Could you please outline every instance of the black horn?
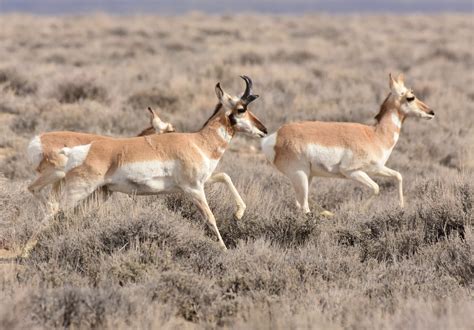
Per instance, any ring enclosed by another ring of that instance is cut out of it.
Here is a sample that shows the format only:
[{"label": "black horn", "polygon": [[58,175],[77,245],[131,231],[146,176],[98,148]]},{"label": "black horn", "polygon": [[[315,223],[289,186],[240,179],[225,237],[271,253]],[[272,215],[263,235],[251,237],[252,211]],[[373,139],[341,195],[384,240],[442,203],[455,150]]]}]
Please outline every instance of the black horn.
[{"label": "black horn", "polygon": [[252,92],[252,88],[253,84],[251,79],[248,76],[244,75],[243,76],[239,76],[246,82],[246,88],[241,98],[247,104],[248,104],[258,98],[258,95],[253,95]]},{"label": "black horn", "polygon": [[243,99],[245,99],[249,97],[250,94],[251,96],[252,85],[253,85],[251,80],[248,76],[242,75],[244,76],[239,76],[245,81],[246,85],[246,88],[243,95],[240,97]]}]

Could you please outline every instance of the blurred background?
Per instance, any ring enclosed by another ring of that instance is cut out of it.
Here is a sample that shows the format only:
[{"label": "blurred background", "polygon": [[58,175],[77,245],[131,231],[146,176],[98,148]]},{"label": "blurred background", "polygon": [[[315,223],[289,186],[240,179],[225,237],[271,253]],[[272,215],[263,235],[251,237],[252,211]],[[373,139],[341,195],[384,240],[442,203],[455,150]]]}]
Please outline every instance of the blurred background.
[{"label": "blurred background", "polygon": [[[233,328],[240,329],[472,329],[474,318],[472,292],[474,275],[472,222],[474,210],[474,20],[471,0],[326,0],[314,1],[292,0],[166,0],[162,1],[38,0],[0,0],[0,298],[0,329],[195,329]],[[222,186],[210,185],[205,190],[229,252],[221,253],[213,235],[191,202],[175,194],[167,197],[132,197],[116,194],[95,211],[64,217],[42,235],[30,258],[18,264],[2,262],[2,256],[11,256],[41,227],[42,211],[27,189],[35,174],[25,155],[29,140],[42,132],[68,130],[126,137],[135,136],[149,125],[148,105],[183,133],[199,130],[218,102],[213,88],[218,80],[226,91],[238,96],[245,90],[240,74],[251,76],[258,98],[250,108],[272,133],[285,123],[304,120],[346,121],[370,124],[389,92],[388,74],[404,72],[406,84],[437,113],[433,121],[407,119],[387,165],[403,174],[406,209],[399,210],[395,181],[377,178],[381,192],[367,211],[360,208],[369,195],[368,190],[347,180],[315,179],[310,190],[311,208],[315,203],[337,214],[333,219],[295,213],[293,191],[288,179],[276,171],[258,151],[260,140],[237,135],[215,171],[227,171],[248,207],[242,220],[235,221],[231,194]]]},{"label": "blurred background", "polygon": [[257,1],[249,0],[223,0],[219,1],[205,0],[183,0],[179,1],[167,0],[154,1],[148,0],[46,0],[39,1],[34,0],[1,0],[0,9],[4,12],[16,11],[49,14],[62,14],[85,13],[97,11],[122,14],[140,13],[181,14],[191,11],[201,11],[209,13],[255,12],[262,13],[293,13],[298,14],[317,11],[336,13],[363,12],[392,12],[401,13],[424,12],[457,11],[473,11],[473,1],[467,0],[355,0],[351,1],[337,0],[261,0]]}]

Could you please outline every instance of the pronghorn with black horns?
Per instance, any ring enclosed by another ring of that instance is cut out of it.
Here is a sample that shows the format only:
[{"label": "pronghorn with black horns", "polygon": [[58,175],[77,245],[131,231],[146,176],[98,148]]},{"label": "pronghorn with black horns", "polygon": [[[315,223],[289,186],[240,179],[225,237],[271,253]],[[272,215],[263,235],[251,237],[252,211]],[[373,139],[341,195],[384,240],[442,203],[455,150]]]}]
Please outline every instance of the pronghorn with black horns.
[{"label": "pronghorn with black horns", "polygon": [[[112,139],[112,137],[94,134],[66,131],[57,131],[40,134],[34,137],[30,142],[27,149],[27,153],[30,163],[34,168],[37,173],[35,180],[28,186],[28,190],[52,212],[55,208],[53,200],[48,201],[41,195],[41,190],[49,185],[53,185],[52,194],[53,199],[59,192],[61,179],[65,178],[65,167],[67,160],[66,152],[60,152],[63,147],[71,148],[80,145],[88,144],[95,140]],[[152,134],[158,134],[174,132],[175,130],[172,124],[161,120],[154,110],[148,107],[150,114],[150,126],[142,131],[138,136],[144,136]]]},{"label": "pronghorn with black horns", "polygon": [[[430,119],[434,118],[434,112],[414,95],[413,91],[405,88],[403,75],[399,75],[395,81],[390,74],[389,79],[390,92],[381,106],[379,113],[375,116],[376,121],[375,125],[371,126],[355,123],[333,122],[320,122],[316,121],[285,124],[274,133],[262,139],[262,149],[268,159],[280,171],[290,179],[296,193],[297,207],[302,209],[306,214],[310,212],[308,201],[308,191],[312,178],[316,176],[325,177],[334,177],[350,179],[360,183],[371,189],[373,193],[366,206],[379,191],[379,186],[368,175],[387,177],[394,179],[398,182],[398,191],[400,207],[404,205],[402,182],[402,175],[398,172],[385,166],[388,159],[398,140],[402,124],[407,117],[416,117]],[[333,214],[316,205],[320,214],[329,216]]]},{"label": "pronghorn with black horns", "polygon": [[224,92],[219,83],[214,88],[219,101],[212,116],[197,133],[173,133],[133,138],[99,140],[92,143],[71,148],[68,153],[64,191],[60,205],[61,209],[71,208],[101,187],[105,187],[109,190],[130,194],[145,195],[174,192],[181,192],[190,197],[216,233],[221,247],[226,248],[218,229],[215,218],[208,205],[204,190],[204,184],[213,179],[212,174],[235,134],[241,132],[257,137],[264,137],[267,133],[265,126],[248,110],[247,106],[259,96],[252,94],[252,81],[247,76],[242,76],[246,83],[246,88],[242,97],[235,97]]}]

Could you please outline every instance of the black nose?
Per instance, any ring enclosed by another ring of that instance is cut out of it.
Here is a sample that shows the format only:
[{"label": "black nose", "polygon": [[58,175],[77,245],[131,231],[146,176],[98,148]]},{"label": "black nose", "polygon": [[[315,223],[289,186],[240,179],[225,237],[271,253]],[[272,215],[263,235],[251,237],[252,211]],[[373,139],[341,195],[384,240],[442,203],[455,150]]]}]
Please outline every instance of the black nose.
[{"label": "black nose", "polygon": [[262,130],[263,133],[268,134],[267,130],[268,129],[264,128]]},{"label": "black nose", "polygon": [[435,114],[432,110],[427,114],[434,116]]}]

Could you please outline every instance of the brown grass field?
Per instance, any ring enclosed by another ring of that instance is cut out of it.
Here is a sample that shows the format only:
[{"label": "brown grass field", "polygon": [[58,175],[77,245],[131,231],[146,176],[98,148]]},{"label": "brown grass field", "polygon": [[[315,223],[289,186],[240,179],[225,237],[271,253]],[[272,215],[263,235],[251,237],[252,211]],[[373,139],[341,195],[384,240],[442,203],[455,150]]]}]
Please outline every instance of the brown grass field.
[{"label": "brown grass field", "polygon": [[[365,15],[337,16],[315,15],[298,17],[244,15],[230,16],[206,16],[200,13],[174,17],[93,15],[72,17],[38,17],[12,14],[0,16],[0,171],[4,176],[0,183],[0,329],[91,328],[132,328],[341,329],[471,329],[474,323],[473,282],[474,128],[473,15]],[[370,191],[352,182],[334,179],[316,179],[311,188],[311,199],[337,214],[334,218],[307,217],[294,210],[294,195],[288,180],[269,165],[260,153],[247,152],[250,146],[258,147],[259,140],[237,136],[217,168],[229,173],[248,206],[242,221],[233,220],[234,204],[228,191],[218,184],[207,188],[209,202],[229,250],[224,253],[193,205],[180,195],[140,197],[117,194],[99,208],[60,217],[53,227],[42,234],[29,259],[17,260],[10,258],[30,237],[43,217],[43,210],[25,188],[35,175],[28,164],[25,150],[29,140],[42,131],[73,130],[120,136],[134,136],[148,124],[146,106],[160,107],[162,119],[172,122],[179,131],[196,131],[211,114],[217,100],[213,89],[216,81],[237,94],[243,90],[242,73],[254,78],[254,91],[261,96],[251,108],[272,133],[283,123],[300,120],[326,120],[371,123],[388,91],[388,73],[405,72],[407,85],[437,113],[434,121],[407,119],[388,165],[402,173],[407,207],[398,208],[395,182],[376,178],[382,192],[367,211],[358,207]]]}]

